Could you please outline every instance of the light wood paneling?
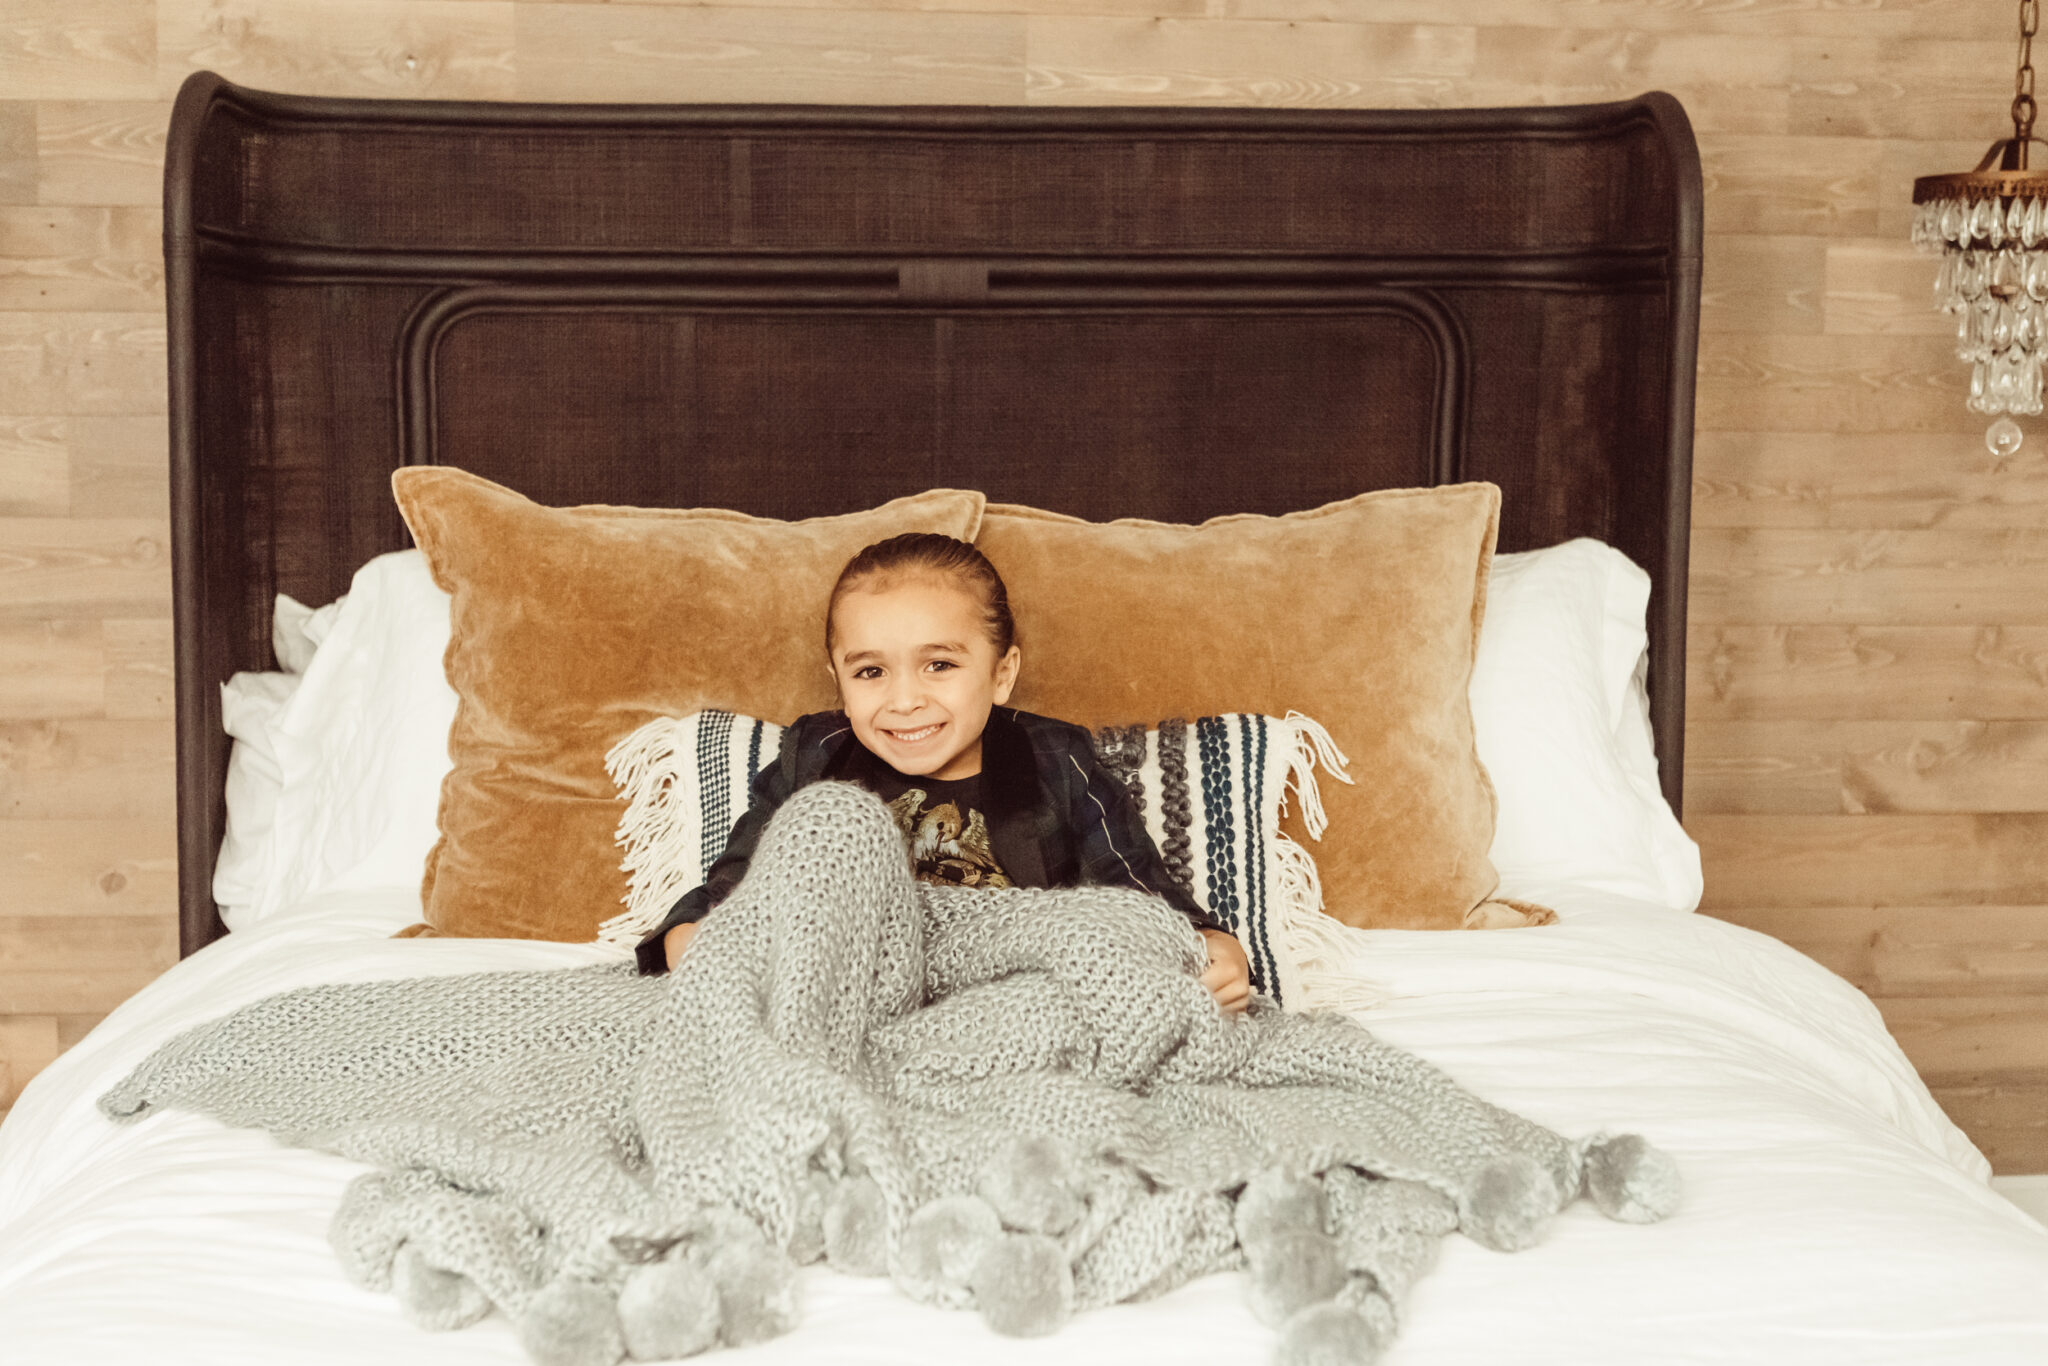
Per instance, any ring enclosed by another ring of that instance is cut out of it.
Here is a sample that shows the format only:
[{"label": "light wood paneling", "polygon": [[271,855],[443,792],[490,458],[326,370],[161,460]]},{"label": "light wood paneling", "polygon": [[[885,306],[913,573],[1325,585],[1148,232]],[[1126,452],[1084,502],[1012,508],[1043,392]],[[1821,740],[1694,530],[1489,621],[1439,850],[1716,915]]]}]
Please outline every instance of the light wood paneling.
[{"label": "light wood paneling", "polygon": [[0,100],[0,204],[27,204],[36,202],[38,185],[37,119],[35,105],[19,100]]},{"label": "light wood paneling", "polygon": [[1691,617],[1702,624],[1757,622],[1958,624],[1991,621],[2029,625],[2048,624],[2048,528],[2022,525],[1998,529],[1856,530],[1703,527],[1695,531],[1692,548]]},{"label": "light wood paneling", "polygon": [[47,415],[158,414],[165,412],[165,324],[161,313],[0,312],[0,419]]},{"label": "light wood paneling", "polygon": [[1808,814],[1690,814],[1686,826],[1700,845],[1709,870],[1705,907],[1888,906],[2048,903],[2048,813],[1979,813],[1965,814],[1812,815]]},{"label": "light wood paneling", "polygon": [[102,623],[105,646],[105,713],[112,719],[171,719],[174,715],[171,620],[165,615],[135,619],[108,619]]},{"label": "light wood paneling", "polygon": [[1731,719],[2019,719],[2048,717],[2048,627],[1930,626],[1715,625],[1696,622],[1688,636],[1688,726]]},{"label": "light wood paneling", "polygon": [[2033,991],[2048,974],[2048,905],[1958,906],[1816,906],[1719,908],[1716,915],[1800,946],[1802,950],[1874,997],[2009,997]]},{"label": "light wood paneling", "polygon": [[160,310],[164,303],[160,213],[156,208],[135,206],[44,206],[36,207],[0,207],[0,308],[25,311]]},{"label": "light wood paneling", "polygon": [[46,101],[34,106],[32,157],[40,180],[34,199],[41,204],[158,206],[162,199],[162,163],[170,106],[159,101]]},{"label": "light wood paneling", "polygon": [[2041,1102],[2048,1090],[2048,1069],[2004,1074],[1983,1074],[1936,1080],[1932,1095],[2001,1172],[2016,1173],[2037,1172],[2048,1149],[2048,1107]]},{"label": "light wood paneling", "polygon": [[1813,237],[1729,234],[1714,237],[1705,249],[1709,267],[1702,285],[1701,330],[1705,333],[1731,332],[1794,335],[1817,333],[1823,329],[1822,297],[1814,282],[1823,275],[1828,249],[1823,241]]},{"label": "light wood paneling", "polygon": [[1695,527],[1999,530],[2048,524],[2048,453],[2030,443],[2004,461],[1992,456],[1975,434],[1933,434],[1723,431],[1699,433],[1693,504]]},{"label": "light wood paneling", "polygon": [[0,563],[0,618],[41,617],[92,612],[134,616],[169,615],[168,526],[149,519],[33,519],[0,519],[0,544],[8,547],[7,559]]},{"label": "light wood paneling", "polygon": [[0,91],[12,99],[129,99],[149,97],[157,80],[156,41],[156,6],[152,0],[8,0],[4,21],[0,21]]},{"label": "light wood paneling", "polygon": [[89,820],[0,820],[0,887],[7,888],[0,913],[31,911],[37,916],[94,917],[121,916],[175,922],[175,829],[160,817],[132,820],[96,817]]},{"label": "light wood paneling", "polygon": [[1454,102],[1468,82],[1476,60],[1476,33],[1471,27],[1430,24],[1329,24],[1309,26],[1244,22],[1035,17],[1030,20],[1030,95],[1033,103],[1090,105],[1167,103],[1307,107],[1418,107]]},{"label": "light wood paneling", "polygon": [[17,418],[0,424],[0,517],[62,517],[70,511],[70,456],[64,439],[65,419],[47,418]]},{"label": "light wood paneling", "polygon": [[161,54],[154,89],[136,93],[168,100],[190,69],[211,69],[241,83],[311,94],[381,97],[504,99],[514,97],[513,5],[504,0],[156,0],[156,42]]},{"label": "light wood paneling", "polygon": [[169,719],[130,720],[0,721],[0,819],[85,820],[104,818],[165,821],[175,819],[175,767]]},{"label": "light wood paneling", "polygon": [[1230,14],[1286,21],[1324,20],[1461,23],[1574,30],[1618,29],[1647,35],[1715,33],[1757,36],[1779,41],[1798,37],[1869,38],[2003,39],[2014,26],[1995,6],[1959,4],[1956,0],[1879,0],[1867,3],[1845,3],[1841,0],[1518,0],[1512,5],[1493,0],[1229,0]]},{"label": "light wood paneling", "polygon": [[870,11],[530,4],[518,6],[519,92],[524,98],[550,100],[624,99],[635,100],[932,103],[1015,103],[1023,94],[1024,24],[1016,15],[916,14]]},{"label": "light wood paneling", "polygon": [[35,619],[12,621],[0,614],[0,714],[13,720],[89,717],[104,713],[106,662],[101,622],[91,619]]},{"label": "light wood paneling", "polygon": [[1876,996],[1944,1102],[2006,1171],[2048,1169],[2048,1010],[2048,784],[2048,424],[2028,419],[2029,443],[2004,462],[1985,453],[1946,320],[1929,305],[1933,264],[1906,244],[1913,176],[1970,166],[2002,128],[2013,15],[1973,0],[822,0],[576,2],[541,0],[12,0],[0,25],[0,888],[0,1102],[166,960],[173,906],[164,344],[157,209],[167,103],[188,71],[203,64],[247,83],[308,93],[485,98],[1332,106],[1554,103],[1668,88],[1685,101],[1700,137],[1708,197],[1689,675],[1689,824],[1705,846],[1710,908],[1802,946]]}]

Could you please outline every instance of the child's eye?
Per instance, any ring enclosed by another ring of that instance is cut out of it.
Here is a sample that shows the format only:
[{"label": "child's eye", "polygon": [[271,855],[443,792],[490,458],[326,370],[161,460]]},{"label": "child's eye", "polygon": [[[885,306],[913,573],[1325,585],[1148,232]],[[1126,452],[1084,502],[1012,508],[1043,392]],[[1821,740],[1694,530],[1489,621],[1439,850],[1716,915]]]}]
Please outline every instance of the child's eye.
[{"label": "child's eye", "polygon": [[953,662],[948,660],[940,659],[929,662],[928,667],[936,671],[947,671],[959,667]]},{"label": "child's eye", "polygon": [[881,677],[881,671],[877,666],[869,665],[860,667],[852,675],[854,679],[865,681]]}]

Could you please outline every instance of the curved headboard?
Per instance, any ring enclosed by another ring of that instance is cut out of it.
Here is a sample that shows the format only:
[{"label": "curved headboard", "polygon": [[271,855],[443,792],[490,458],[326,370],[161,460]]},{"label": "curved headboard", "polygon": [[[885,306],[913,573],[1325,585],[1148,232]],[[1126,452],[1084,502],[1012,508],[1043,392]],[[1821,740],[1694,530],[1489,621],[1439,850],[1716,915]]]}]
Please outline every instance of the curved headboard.
[{"label": "curved headboard", "polygon": [[532,105],[315,99],[248,91],[203,72],[186,81],[173,112],[166,166],[182,943],[187,953],[221,932],[209,884],[225,816],[218,684],[236,670],[269,668],[272,595],[327,601],[370,556],[408,544],[386,482],[398,464],[454,462],[547,502],[726,506],[782,518],[842,511],[939,484],[1097,519],[1133,515],[1188,522],[1227,512],[1283,513],[1377,488],[1487,478],[1503,487],[1503,550],[1592,535],[1617,545],[1651,573],[1651,703],[1666,795],[1678,806],[1682,769],[1687,542],[1701,235],[1700,163],[1687,119],[1668,94],[1584,107],[1402,111]]}]

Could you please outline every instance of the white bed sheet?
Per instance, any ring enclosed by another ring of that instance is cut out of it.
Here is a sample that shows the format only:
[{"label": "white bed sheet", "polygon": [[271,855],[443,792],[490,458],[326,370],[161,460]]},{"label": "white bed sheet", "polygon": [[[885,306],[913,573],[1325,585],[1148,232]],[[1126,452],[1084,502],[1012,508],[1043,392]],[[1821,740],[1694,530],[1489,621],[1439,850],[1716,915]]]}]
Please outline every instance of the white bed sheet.
[{"label": "white bed sheet", "polygon": [[[1509,1257],[1454,1236],[1415,1293],[1386,1366],[1634,1366],[1713,1362],[1781,1366],[2048,1363],[2048,1233],[1988,1188],[1984,1161],[1937,1109],[1864,997],[1777,942],[1723,922],[1559,891],[1559,927],[1483,934],[1363,933],[1354,969],[1378,998],[1362,1017],[1385,1038],[1432,1059],[1476,1091],[1569,1133],[1638,1129],[1676,1155],[1688,1184],[1684,1208],[1661,1226],[1622,1226],[1575,1205],[1537,1248]],[[525,1359],[499,1316],[453,1334],[425,1334],[404,1322],[391,1298],[350,1287],[325,1244],[325,1223],[357,1165],[176,1112],[120,1128],[97,1115],[94,1098],[171,1033],[271,992],[314,982],[591,962],[607,949],[523,942],[387,939],[416,913],[410,888],[312,902],[209,947],[136,996],[28,1087],[0,1134],[0,1363],[351,1363],[521,1366]],[[1210,1278],[1150,1303],[1083,1315],[1051,1340],[997,1339],[972,1315],[917,1307],[887,1286],[815,1269],[805,1272],[806,1315],[797,1332],[729,1359],[762,1363],[1255,1363],[1270,1360],[1275,1338],[1243,1309],[1237,1276]]]}]

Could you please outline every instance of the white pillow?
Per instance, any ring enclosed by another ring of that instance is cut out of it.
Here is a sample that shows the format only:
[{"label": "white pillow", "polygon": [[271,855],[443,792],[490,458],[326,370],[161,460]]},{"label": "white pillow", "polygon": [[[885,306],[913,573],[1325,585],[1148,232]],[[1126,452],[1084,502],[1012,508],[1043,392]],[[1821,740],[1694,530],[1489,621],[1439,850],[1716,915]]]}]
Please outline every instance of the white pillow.
[{"label": "white pillow", "polygon": [[286,672],[244,672],[235,674],[221,689],[223,728],[233,740],[225,779],[226,825],[213,879],[213,894],[225,923],[232,931],[248,923],[247,909],[259,898],[270,873],[282,777],[271,727],[301,681],[297,674]]},{"label": "white pillow", "polygon": [[457,703],[441,662],[449,640],[449,597],[434,584],[418,550],[378,556],[358,571],[296,688],[269,725],[280,786],[264,871],[238,921],[250,924],[307,897],[326,892],[382,886],[418,886],[435,836],[440,781],[448,770],[447,737]]},{"label": "white pillow", "polygon": [[1587,888],[1689,912],[1697,907],[1703,888],[1699,852],[1662,797],[1643,681],[1650,578],[1619,551],[1584,538],[1541,550],[1496,556],[1470,691],[1476,746],[1499,796],[1496,832],[1490,855],[1501,877],[1500,895],[1552,904],[1575,888]]}]

